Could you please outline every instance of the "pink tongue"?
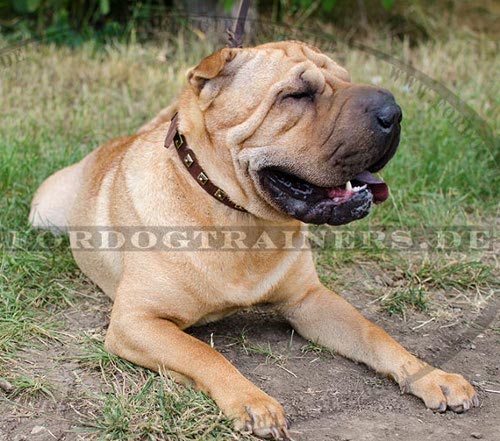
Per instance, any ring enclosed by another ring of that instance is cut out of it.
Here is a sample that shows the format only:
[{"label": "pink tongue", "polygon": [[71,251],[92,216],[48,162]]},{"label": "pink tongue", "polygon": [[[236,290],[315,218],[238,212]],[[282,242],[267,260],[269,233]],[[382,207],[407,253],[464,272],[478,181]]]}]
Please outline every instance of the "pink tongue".
[{"label": "pink tongue", "polygon": [[388,198],[389,194],[389,189],[385,182],[381,179],[376,177],[367,171],[364,171],[354,178],[354,180],[367,185],[372,193],[373,197],[375,203],[382,203]]}]

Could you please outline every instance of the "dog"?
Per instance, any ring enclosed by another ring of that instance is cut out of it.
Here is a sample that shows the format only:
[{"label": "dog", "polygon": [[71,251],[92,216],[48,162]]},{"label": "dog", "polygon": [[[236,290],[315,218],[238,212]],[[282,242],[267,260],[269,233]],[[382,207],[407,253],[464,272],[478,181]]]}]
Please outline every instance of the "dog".
[{"label": "dog", "polygon": [[[107,350],[136,364],[157,371],[165,369],[209,394],[227,416],[234,419],[235,427],[261,437],[288,438],[287,423],[283,406],[249,381],[215,349],[184,332],[186,328],[222,318],[242,308],[263,304],[272,305],[301,335],[394,379],[403,391],[419,396],[428,408],[443,412],[447,409],[462,412],[480,404],[475,390],[461,375],[444,372],[417,359],[379,327],[366,320],[350,303],[320,284],[310,250],[295,251],[294,246],[308,224],[341,225],[365,217],[374,205],[387,199],[389,190],[385,182],[374,176],[393,156],[399,143],[402,112],[389,91],[374,86],[351,82],[348,72],[315,47],[294,40],[241,49],[224,48],[206,58],[188,73],[188,83],[177,101],[133,135],[115,139],[96,149],[81,161],[55,173],[42,184],[34,198],[29,219],[34,227],[69,230],[80,226],[153,228],[159,226],[182,226],[190,229],[220,226],[251,231],[258,238],[271,227],[291,231],[291,247],[277,247],[263,252],[252,247],[236,252],[213,248],[171,252],[154,248],[141,251],[72,247],[79,268],[114,301],[105,343]],[[177,111],[176,124],[168,122]]]}]

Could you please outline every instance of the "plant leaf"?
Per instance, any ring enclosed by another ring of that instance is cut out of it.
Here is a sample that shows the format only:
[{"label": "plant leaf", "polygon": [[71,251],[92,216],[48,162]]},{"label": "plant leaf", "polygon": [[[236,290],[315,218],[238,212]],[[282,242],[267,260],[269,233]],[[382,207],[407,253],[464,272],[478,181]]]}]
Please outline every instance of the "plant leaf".
[{"label": "plant leaf", "polygon": [[338,0],[323,0],[322,2],[322,6],[323,10],[327,12],[331,12],[333,9],[337,1]]},{"label": "plant leaf", "polygon": [[38,8],[40,6],[41,0],[11,0],[11,5],[13,9],[17,12],[22,14],[35,12]]},{"label": "plant leaf", "polygon": [[107,15],[110,11],[110,5],[109,0],[100,0],[100,11],[102,15]]},{"label": "plant leaf", "polygon": [[385,10],[391,10],[394,6],[395,0],[381,0],[382,5]]},{"label": "plant leaf", "polygon": [[231,12],[234,4],[234,0],[224,0],[223,3],[223,7],[225,12],[227,13]]}]

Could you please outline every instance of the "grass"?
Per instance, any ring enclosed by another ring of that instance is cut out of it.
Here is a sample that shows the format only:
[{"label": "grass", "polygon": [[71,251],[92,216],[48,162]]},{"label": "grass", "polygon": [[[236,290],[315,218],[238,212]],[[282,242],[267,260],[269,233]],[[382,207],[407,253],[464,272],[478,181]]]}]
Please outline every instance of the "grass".
[{"label": "grass", "polygon": [[319,357],[323,359],[333,358],[335,353],[334,351],[326,347],[312,341],[308,341],[306,345],[303,345],[300,349],[302,353],[307,354],[312,354]]},{"label": "grass", "polygon": [[492,267],[479,261],[456,261],[452,260],[448,261],[438,260],[434,259],[434,261],[427,259],[417,268],[407,270],[406,277],[421,286],[448,290],[454,288],[458,290],[470,290],[478,288],[493,281],[493,271]]},{"label": "grass", "polygon": [[391,260],[384,265],[389,274],[394,274],[399,270],[405,283],[402,290],[390,290],[379,298],[381,309],[391,315],[399,314],[405,318],[409,309],[425,312],[430,309],[431,293],[437,291],[445,291],[450,299],[458,294],[475,292],[480,295],[476,302],[470,299],[471,304],[476,303],[476,308],[483,306],[484,298],[490,296],[491,287],[495,285],[494,270],[492,266],[476,260],[455,260],[451,258],[446,259],[433,257],[410,261],[406,268],[401,268],[401,262],[395,259]]},{"label": "grass", "polygon": [[[86,372],[99,371],[97,385],[78,384],[75,404],[81,414],[79,430],[101,439],[161,439],[166,433],[173,439],[253,439],[232,433],[230,421],[224,419],[212,401],[201,393],[175,385],[170,379],[142,370],[106,353],[101,340],[75,330],[64,315],[70,310],[84,309],[88,296],[102,296],[75,266],[65,240],[41,250],[33,246],[39,235],[26,225],[31,197],[42,180],[54,171],[78,160],[111,137],[131,133],[173,99],[184,83],[185,70],[211,51],[210,42],[191,42],[182,34],[166,48],[156,43],[123,45],[117,44],[98,50],[90,41],[76,50],[48,45],[27,47],[24,60],[1,72],[0,83],[1,124],[0,141],[0,377],[10,380],[17,392],[9,396],[11,406],[22,396],[37,399],[59,397],[51,379],[19,375],[16,367],[24,362],[16,357],[28,348],[47,352],[50,363],[60,362],[49,348],[76,344],[77,352],[67,356]],[[392,89],[405,114],[400,152],[382,173],[392,190],[390,201],[378,207],[369,218],[348,227],[356,231],[378,226],[404,228],[463,225],[489,226],[497,214],[498,168],[489,145],[481,141],[471,149],[475,136],[459,132],[456,119],[439,106],[436,94],[428,90],[420,92],[403,77],[395,78],[388,65],[359,50],[340,48],[336,56],[344,59],[355,80],[379,83]],[[388,297],[380,297],[380,284],[374,285],[383,311],[390,314],[410,314],[413,309],[426,312],[436,290],[468,296],[470,292],[489,291],[494,281],[495,263],[490,257],[465,251],[460,258],[442,253],[399,253],[371,248],[342,251],[328,245],[315,252],[321,277],[330,286],[346,286],[345,270],[360,275],[350,280],[349,289],[365,292],[364,281],[371,280],[372,274],[363,268],[378,268],[399,284]],[[410,49],[405,43],[392,43],[377,37],[373,44],[443,82],[485,118],[494,133],[498,133],[500,95],[490,74],[500,69],[493,42],[480,37],[436,42]],[[249,343],[245,336],[242,345],[246,353],[264,356],[269,363],[281,363],[284,358],[265,343]],[[330,354],[328,349],[309,343],[302,350],[317,356]],[[19,237],[14,251],[10,249],[13,230]],[[168,63],[161,59],[168,52]]]},{"label": "grass", "polygon": [[104,339],[84,334],[79,340],[79,344],[82,344],[83,351],[73,358],[82,366],[89,369],[98,370],[105,375],[111,371],[115,370],[126,371],[131,371],[136,367],[127,361],[110,353],[104,349]]},{"label": "grass", "polygon": [[404,290],[395,292],[388,296],[383,296],[380,300],[382,310],[386,311],[390,315],[399,314],[406,315],[408,308],[414,308],[421,311],[426,311],[428,307],[428,300],[426,299],[425,292],[422,288],[407,288]]},{"label": "grass", "polygon": [[169,439],[181,441],[196,440],[217,440],[232,439],[251,440],[253,437],[235,433],[231,426],[231,421],[224,417],[213,401],[190,389],[183,388],[167,377],[161,376],[143,371],[138,375],[124,375],[121,379],[113,384],[109,392],[94,399],[95,413],[89,412],[90,418],[81,420],[89,434],[96,434],[102,439],[124,440],[137,439]]},{"label": "grass", "polygon": [[44,377],[39,377],[19,376],[12,385],[14,388],[10,395],[11,399],[18,397],[27,399],[30,398],[37,398],[42,395],[50,398],[56,402],[56,399],[53,392],[54,390],[54,385]]},{"label": "grass", "polygon": [[265,357],[265,362],[270,363],[283,364],[286,360],[287,356],[273,351],[269,342],[262,344],[251,343],[247,336],[247,332],[244,328],[237,337],[232,339],[236,345],[242,348],[243,352],[248,355],[249,354],[256,354]]},{"label": "grass", "polygon": [[0,363],[12,357],[16,349],[27,343],[32,344],[49,339],[57,339],[58,320],[54,318],[53,312],[72,304],[72,295],[69,290],[82,279],[68,251],[56,254],[23,252],[22,250],[10,253],[3,250],[0,263],[2,270],[0,287],[2,300],[0,326]]}]

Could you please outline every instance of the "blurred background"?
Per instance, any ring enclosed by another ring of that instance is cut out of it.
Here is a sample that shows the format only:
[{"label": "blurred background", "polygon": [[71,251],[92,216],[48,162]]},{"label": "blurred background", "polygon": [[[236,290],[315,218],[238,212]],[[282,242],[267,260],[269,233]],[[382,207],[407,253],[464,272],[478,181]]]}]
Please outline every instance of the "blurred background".
[{"label": "blurred background", "polygon": [[[415,42],[445,36],[459,28],[466,31],[498,35],[500,28],[498,21],[500,9],[500,2],[492,0],[297,0],[252,1],[251,17],[299,26],[316,22],[327,22],[339,28],[366,35],[371,28],[382,29],[391,36],[410,39]],[[23,35],[35,35],[56,29],[67,28],[73,31],[73,44],[81,37],[121,29],[125,32],[136,32],[148,24],[154,24],[160,14],[174,11],[219,16],[235,15],[236,0],[159,0],[143,1],[101,0],[0,0],[0,32],[14,36]]]}]

